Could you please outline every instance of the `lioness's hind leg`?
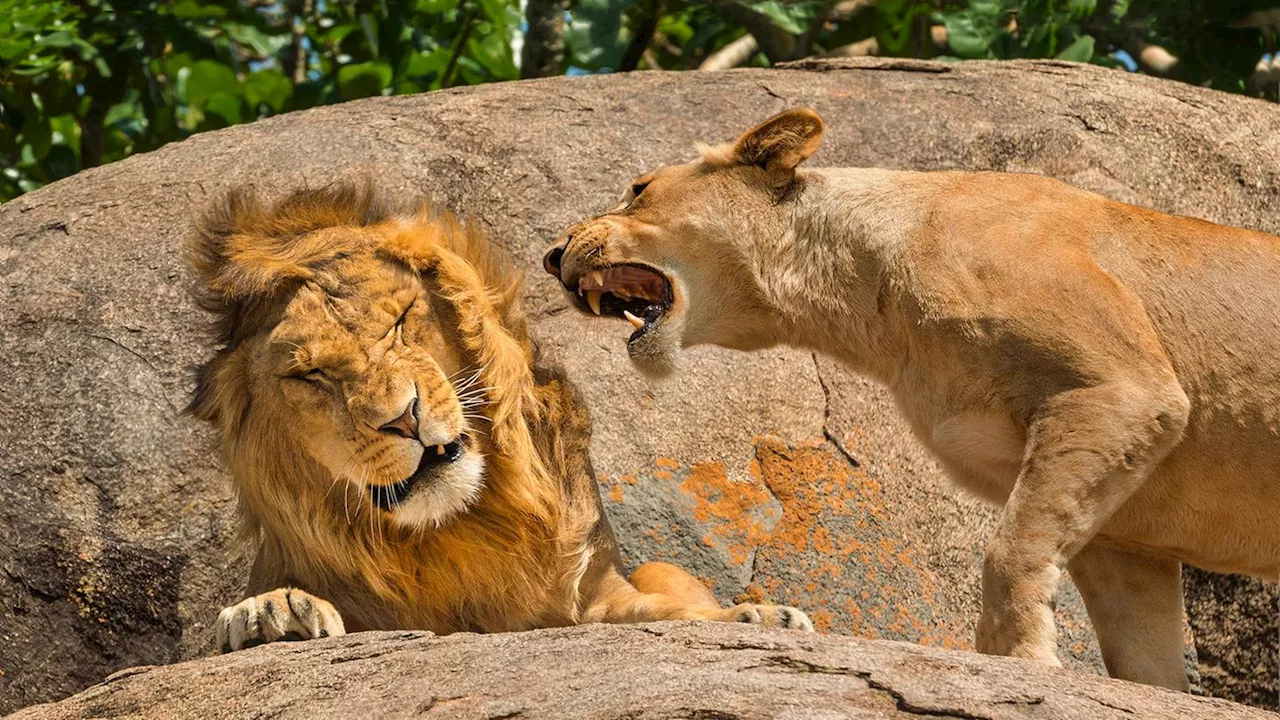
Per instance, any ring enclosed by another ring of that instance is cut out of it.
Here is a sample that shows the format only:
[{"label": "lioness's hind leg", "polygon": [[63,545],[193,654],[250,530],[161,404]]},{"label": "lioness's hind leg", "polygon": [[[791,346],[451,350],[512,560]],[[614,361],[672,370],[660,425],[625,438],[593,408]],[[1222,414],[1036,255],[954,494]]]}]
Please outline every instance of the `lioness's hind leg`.
[{"label": "lioness's hind leg", "polygon": [[309,639],[346,634],[342,618],[332,604],[298,589],[282,588],[248,598],[237,604],[223,609],[216,622],[217,646],[224,653],[283,639]]},{"label": "lioness's hind leg", "polygon": [[1154,467],[1180,439],[1190,409],[1185,395],[1175,381],[1120,381],[1063,392],[1046,399],[1029,428],[1026,459],[985,553],[982,586],[983,605],[976,646],[980,652],[1026,658],[1059,666],[1053,605],[1062,568],[1142,484]]},{"label": "lioness's hind leg", "polygon": [[1134,554],[1090,543],[1070,561],[1068,569],[1084,600],[1099,643],[1107,670],[1112,677],[1184,691],[1188,690],[1189,685],[1183,660],[1183,636],[1181,567],[1178,561]]}]

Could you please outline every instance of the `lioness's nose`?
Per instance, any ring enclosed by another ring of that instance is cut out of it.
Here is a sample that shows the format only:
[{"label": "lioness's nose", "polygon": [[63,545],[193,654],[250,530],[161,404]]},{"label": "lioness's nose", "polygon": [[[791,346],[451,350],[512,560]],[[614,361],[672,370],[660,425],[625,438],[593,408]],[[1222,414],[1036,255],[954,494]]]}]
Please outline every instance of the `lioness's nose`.
[{"label": "lioness's nose", "polygon": [[559,279],[561,276],[561,262],[566,248],[573,237],[572,233],[565,233],[562,237],[558,239],[546,252],[543,259],[544,269],[550,274]]},{"label": "lioness's nose", "polygon": [[380,427],[381,431],[412,439],[417,437],[418,432],[418,399],[414,398],[398,418]]}]

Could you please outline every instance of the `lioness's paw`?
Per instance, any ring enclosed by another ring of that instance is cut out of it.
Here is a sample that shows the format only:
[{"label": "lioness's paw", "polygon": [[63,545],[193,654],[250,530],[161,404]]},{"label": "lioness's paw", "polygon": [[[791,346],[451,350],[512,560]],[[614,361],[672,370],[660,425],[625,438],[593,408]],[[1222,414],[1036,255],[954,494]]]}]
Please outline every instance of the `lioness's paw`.
[{"label": "lioness's paw", "polygon": [[747,603],[738,605],[725,611],[728,615],[727,621],[747,623],[813,632],[814,630],[812,623],[806,614],[798,608],[780,605],[764,605]]},{"label": "lioness's paw", "polygon": [[311,639],[345,634],[344,624],[337,610],[328,602],[297,589],[282,588],[248,598],[237,604],[223,609],[217,620],[217,647],[224,653],[283,639]]}]

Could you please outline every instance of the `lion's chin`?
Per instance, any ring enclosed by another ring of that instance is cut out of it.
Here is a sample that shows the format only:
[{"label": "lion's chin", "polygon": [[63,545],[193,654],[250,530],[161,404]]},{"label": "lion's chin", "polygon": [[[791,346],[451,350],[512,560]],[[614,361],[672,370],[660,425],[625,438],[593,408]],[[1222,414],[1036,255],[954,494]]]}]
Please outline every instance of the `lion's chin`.
[{"label": "lion's chin", "polygon": [[406,497],[390,509],[384,511],[396,525],[408,528],[439,528],[470,508],[478,499],[483,488],[484,461],[480,453],[472,451],[447,467],[438,468],[430,479],[417,483]]}]

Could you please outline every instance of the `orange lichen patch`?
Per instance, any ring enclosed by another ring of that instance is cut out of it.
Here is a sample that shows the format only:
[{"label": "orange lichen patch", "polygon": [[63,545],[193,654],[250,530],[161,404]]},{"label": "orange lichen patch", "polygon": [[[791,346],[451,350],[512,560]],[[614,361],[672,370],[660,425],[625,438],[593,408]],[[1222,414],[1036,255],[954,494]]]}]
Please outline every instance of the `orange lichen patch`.
[{"label": "orange lichen patch", "polygon": [[693,517],[708,530],[702,537],[702,543],[708,547],[724,549],[733,565],[742,565],[750,560],[755,549],[770,540],[773,520],[779,514],[771,497],[762,485],[732,481],[728,478],[723,462],[694,465],[678,487],[679,491],[693,500]]},{"label": "orange lichen patch", "polygon": [[623,486],[619,485],[612,485],[609,490],[608,496],[610,500],[615,503],[622,503],[624,500]]},{"label": "orange lichen patch", "polygon": [[917,640],[927,638],[935,644],[958,644],[949,625],[949,617],[932,573],[918,565],[893,528],[893,519],[886,509],[880,483],[849,463],[827,443],[819,441],[789,445],[772,438],[759,439],[754,470],[783,506],[783,517],[757,553],[757,582],[770,575],[781,581],[781,595],[770,595],[777,601],[817,609],[835,602],[836,612],[827,612],[829,630],[872,637]]},{"label": "orange lichen patch", "polygon": [[812,621],[815,631],[823,633],[830,633],[835,630],[834,623],[835,617],[833,613],[827,610],[814,610],[807,613]]},{"label": "orange lichen patch", "polygon": [[[716,551],[729,568],[751,568],[751,582],[734,598],[735,602],[775,602],[799,606],[809,612],[818,630],[872,637],[909,640],[947,647],[968,647],[968,618],[958,616],[939,591],[937,577],[918,560],[886,507],[882,485],[825,440],[789,444],[768,436],[757,438],[747,483],[730,480],[723,463],[713,462],[686,467],[669,458],[661,458],[639,477],[678,489],[679,524],[667,518],[644,533],[665,554]],[[633,497],[633,474],[607,484],[609,498]],[[857,447],[856,437],[851,434],[846,447]]]},{"label": "orange lichen patch", "polygon": [[813,531],[813,547],[815,551],[826,554],[834,554],[836,549],[830,533],[825,527],[819,526]]},{"label": "orange lichen patch", "polygon": [[744,591],[733,598],[733,603],[763,603],[766,599],[767,594],[764,588],[754,582],[747,585],[744,589]]}]

